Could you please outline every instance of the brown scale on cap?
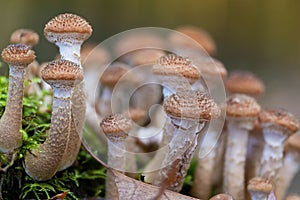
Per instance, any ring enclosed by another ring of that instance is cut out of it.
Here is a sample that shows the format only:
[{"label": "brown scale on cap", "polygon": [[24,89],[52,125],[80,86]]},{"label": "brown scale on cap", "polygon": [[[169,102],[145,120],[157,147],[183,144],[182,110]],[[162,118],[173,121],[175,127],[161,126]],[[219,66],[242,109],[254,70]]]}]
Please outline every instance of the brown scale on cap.
[{"label": "brown scale on cap", "polygon": [[299,130],[299,123],[296,117],[292,114],[288,112],[281,109],[277,109],[279,110],[267,110],[260,113],[259,117],[259,121],[262,123],[274,123],[286,128],[287,129],[294,133]]},{"label": "brown scale on cap", "polygon": [[12,43],[20,43],[25,44],[31,46],[35,46],[39,41],[39,36],[35,31],[28,29],[19,29],[15,31],[14,31],[11,36],[10,41]]},{"label": "brown scale on cap", "polygon": [[172,95],[165,100],[163,105],[165,112],[175,118],[185,118],[194,120],[205,121],[213,119],[219,117],[220,113],[220,109],[217,105],[209,95],[200,91],[186,90],[188,91],[180,91]]},{"label": "brown scale on cap", "polygon": [[22,44],[13,44],[8,46],[4,49],[3,50],[1,55],[4,62],[8,63],[10,65],[16,66],[27,65],[33,62],[35,58],[35,53],[31,49],[29,46]]},{"label": "brown scale on cap", "polygon": [[66,14],[61,14],[50,20],[45,26],[44,30],[45,34],[50,33],[48,32],[61,33],[73,33],[71,32],[77,33],[81,33],[86,34],[89,36],[91,35],[92,31],[92,29],[88,22],[86,20],[79,16],[74,14],[64,13]]},{"label": "brown scale on cap", "polygon": [[107,117],[101,121],[100,126],[108,138],[125,138],[130,131],[132,127],[131,121],[122,115],[120,114],[115,114],[113,115],[109,115],[111,116]]},{"label": "brown scale on cap", "polygon": [[127,64],[119,62],[114,62],[107,68],[101,76],[100,78],[100,82],[104,85],[112,87],[115,86],[123,75],[125,75],[128,71],[129,67]]},{"label": "brown scale on cap", "polygon": [[79,82],[83,80],[83,75],[82,71],[77,64],[74,63],[67,60],[57,60],[47,64],[47,66],[41,71],[41,75],[43,79],[47,82],[51,81],[64,80],[72,80],[77,81]]},{"label": "brown scale on cap", "polygon": [[252,178],[249,182],[247,187],[248,191],[259,192],[269,193],[274,189],[272,184],[269,180],[259,177],[254,177],[256,178]]},{"label": "brown scale on cap", "polygon": [[196,80],[200,77],[200,73],[198,70],[192,63],[188,58],[186,58],[173,54],[169,54],[161,57],[156,65],[154,65],[152,69],[154,74],[160,75],[173,76],[180,76],[194,80]]},{"label": "brown scale on cap", "polygon": [[[215,54],[217,50],[216,45],[214,41],[207,31],[198,27],[192,26],[183,26],[178,28],[175,30],[180,32],[184,34],[194,40],[199,44],[211,55]],[[177,44],[181,46],[190,46],[192,47],[197,45],[195,45],[189,44],[192,43],[183,37],[176,34],[174,34],[170,36],[170,41],[175,44]]]},{"label": "brown scale on cap", "polygon": [[260,112],[261,109],[259,105],[254,98],[250,97],[246,95],[240,94],[234,94],[229,97],[227,101],[227,105],[226,112],[228,116],[233,117],[253,117],[257,116]]},{"label": "brown scale on cap", "polygon": [[225,83],[226,87],[226,89],[231,93],[241,93],[253,96],[258,96],[262,94],[265,90],[265,87],[263,82],[256,76],[252,73],[248,71],[237,71],[230,73]]},{"label": "brown scale on cap", "polygon": [[212,200],[233,200],[232,196],[229,195],[229,194],[221,193],[223,194],[218,194],[214,196],[211,198],[209,199]]}]

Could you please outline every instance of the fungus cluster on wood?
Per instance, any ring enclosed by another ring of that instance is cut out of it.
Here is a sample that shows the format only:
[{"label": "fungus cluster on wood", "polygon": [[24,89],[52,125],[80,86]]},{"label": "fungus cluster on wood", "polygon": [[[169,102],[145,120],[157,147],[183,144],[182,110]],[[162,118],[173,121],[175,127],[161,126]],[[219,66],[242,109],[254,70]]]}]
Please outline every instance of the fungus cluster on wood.
[{"label": "fungus cluster on wood", "polygon": [[[44,181],[51,180],[57,172],[65,170],[74,164],[78,154],[86,118],[88,126],[95,132],[95,140],[106,136],[108,145],[107,156],[106,199],[138,199],[159,198],[166,199],[170,196],[174,199],[229,199],[243,200],[284,199],[286,191],[300,166],[299,134],[295,134],[299,128],[299,122],[293,114],[281,109],[263,110],[256,99],[265,91],[264,83],[251,72],[244,71],[232,72],[227,76],[227,71],[222,62],[209,56],[216,54],[216,45],[208,33],[201,29],[189,26],[177,28],[180,33],[169,35],[166,41],[150,34],[141,34],[125,37],[114,45],[114,51],[123,54],[103,69],[111,56],[109,50],[91,45],[81,50],[81,45],[92,35],[92,28],[86,20],[74,14],[61,14],[52,19],[45,25],[44,34],[47,40],[59,48],[60,58],[44,65],[41,70],[29,71],[28,79],[38,76],[51,86],[52,97],[51,123],[43,142],[36,142],[35,148],[29,149],[19,157],[25,172],[36,181]],[[0,166],[0,171],[5,171],[13,165],[24,141],[22,133],[22,102],[27,65],[35,61],[35,54],[32,48],[38,43],[39,37],[33,30],[19,29],[12,34],[10,43],[18,43],[7,46],[2,52],[2,60],[9,65],[9,79],[6,106],[0,120],[0,152],[12,161],[5,167]],[[210,86],[217,87],[217,78],[225,85],[228,96],[225,105],[221,105],[210,93],[204,81],[210,82]],[[123,90],[120,98],[131,95],[128,107],[122,108],[123,104],[113,105],[112,101],[114,89],[121,85]],[[194,157],[197,164],[193,172],[189,187],[190,191],[185,193],[196,198],[177,194],[185,186],[185,180]],[[141,81],[147,75],[162,86],[143,86],[134,92],[127,90],[126,84],[140,87]],[[143,174],[145,183],[125,177],[126,171],[135,178],[141,160],[148,163],[145,168],[140,170]],[[142,142],[147,132],[153,132],[160,128],[163,120],[165,123],[159,133],[162,139],[149,142]],[[218,132],[216,127],[203,134],[211,121],[216,121],[222,126],[222,112],[226,113],[225,126],[221,127],[222,133]],[[161,110],[154,113],[157,118],[149,123],[148,109],[155,103],[161,104]],[[140,49],[155,44],[161,47],[166,46],[165,42],[169,42],[172,52],[161,49]],[[135,66],[147,68],[147,74],[131,73]],[[151,157],[146,154],[151,152],[152,147],[166,149]],[[36,84],[33,92],[26,92],[26,95],[42,93],[41,85]],[[199,148],[208,154],[203,158],[196,153]],[[190,37],[194,44],[185,41],[183,35]],[[144,154],[143,158],[136,158],[134,152]],[[285,199],[298,199],[297,195],[290,195]],[[219,194],[212,197],[213,187]],[[99,70],[103,72],[101,77],[97,77]],[[204,48],[199,51],[199,44]],[[86,88],[84,78],[88,81]]]}]

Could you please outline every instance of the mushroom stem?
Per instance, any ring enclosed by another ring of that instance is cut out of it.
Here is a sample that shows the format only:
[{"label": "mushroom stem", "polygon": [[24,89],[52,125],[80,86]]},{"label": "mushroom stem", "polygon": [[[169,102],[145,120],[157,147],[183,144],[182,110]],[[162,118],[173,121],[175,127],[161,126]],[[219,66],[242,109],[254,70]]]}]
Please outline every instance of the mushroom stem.
[{"label": "mushroom stem", "polygon": [[56,44],[59,48],[60,54],[61,55],[61,59],[69,60],[81,66],[80,55],[80,53],[82,42],[80,43],[75,43],[69,44],[61,43],[57,42]]},{"label": "mushroom stem", "polygon": [[[22,144],[22,134],[19,132],[22,128],[22,102],[24,86],[25,72],[25,68],[21,68],[18,66],[11,66],[9,70],[9,79],[8,92],[6,106],[4,113],[0,121],[0,151],[5,153],[21,146]],[[7,134],[10,134],[10,137],[7,137]]]}]

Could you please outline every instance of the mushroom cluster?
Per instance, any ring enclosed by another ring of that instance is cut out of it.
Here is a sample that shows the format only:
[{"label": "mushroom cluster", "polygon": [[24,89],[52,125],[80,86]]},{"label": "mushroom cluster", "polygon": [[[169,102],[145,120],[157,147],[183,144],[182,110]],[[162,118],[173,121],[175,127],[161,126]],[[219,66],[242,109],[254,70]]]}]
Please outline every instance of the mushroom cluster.
[{"label": "mushroom cluster", "polygon": [[[85,125],[94,132],[94,140],[104,140],[107,144],[107,173],[105,193],[106,199],[127,199],[118,186],[115,170],[135,178],[140,174],[146,184],[152,184],[151,188],[158,188],[157,199],[164,196],[164,190],[183,191],[188,195],[204,200],[211,199],[261,200],[266,199],[297,199],[296,195],[286,196],[286,192],[300,165],[300,142],[298,131],[299,123],[296,117],[288,111],[280,109],[264,109],[258,102],[258,98],[265,90],[263,82],[251,72],[245,71],[228,72],[220,60],[210,57],[215,55],[217,50],[215,43],[209,34],[200,28],[189,26],[179,27],[176,33],[169,34],[165,40],[155,35],[142,33],[122,38],[114,44],[113,51],[121,56],[109,62],[112,56],[108,49],[94,45],[87,45],[81,51],[81,45],[92,35],[92,28],[86,20],[75,14],[61,14],[50,20],[45,26],[44,33],[47,40],[59,48],[60,58],[41,65],[35,61],[35,54],[32,48],[38,43],[39,37],[33,30],[19,29],[11,35],[11,44],[2,51],[2,60],[9,65],[9,79],[8,92],[5,110],[0,119],[0,152],[11,160],[6,167],[1,166],[0,170],[5,171],[14,164],[19,150],[23,144],[22,125],[22,95],[40,95],[43,90],[51,90],[51,124],[47,131],[45,140],[26,152],[20,159],[27,174],[36,181],[46,181],[52,179],[57,172],[67,169],[75,163],[80,147]],[[212,91],[217,91],[220,83],[225,87],[227,96],[226,101],[222,102],[214,96]],[[52,87],[43,88],[41,84],[31,82],[24,90],[24,81],[36,76]],[[142,82],[146,79],[157,85],[146,85]],[[148,48],[154,45],[160,49]],[[141,195],[138,199],[148,198]],[[39,112],[47,112],[44,108]],[[194,162],[197,166],[191,167]],[[141,168],[141,163],[146,164]]]}]

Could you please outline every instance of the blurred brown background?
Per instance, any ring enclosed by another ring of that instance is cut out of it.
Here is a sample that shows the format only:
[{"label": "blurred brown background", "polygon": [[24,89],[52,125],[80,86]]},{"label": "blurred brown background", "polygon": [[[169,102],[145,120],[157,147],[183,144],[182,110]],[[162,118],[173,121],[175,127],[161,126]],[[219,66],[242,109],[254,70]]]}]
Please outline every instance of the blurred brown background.
[{"label": "blurred brown background", "polygon": [[[85,18],[92,24],[94,31],[89,41],[101,42],[109,37],[122,31],[134,28],[151,26],[169,28],[190,24],[202,27],[212,34],[218,46],[218,53],[216,57],[223,61],[228,70],[241,69],[252,70],[265,81],[267,92],[260,100],[263,106],[268,108],[277,107],[285,108],[292,111],[299,117],[300,113],[300,77],[300,1],[296,0],[190,0],[183,1],[177,0],[122,0],[89,0],[85,1],[79,0],[53,0],[49,1],[33,0],[20,1],[12,0],[0,3],[0,48],[5,47],[8,43],[10,35],[17,28],[30,28],[36,30],[41,36],[39,45],[35,49],[39,62],[51,60],[57,52],[55,46],[47,42],[42,35],[45,23],[54,16],[60,13],[69,12],[77,13]],[[294,184],[293,192],[300,191],[300,185]]]}]

